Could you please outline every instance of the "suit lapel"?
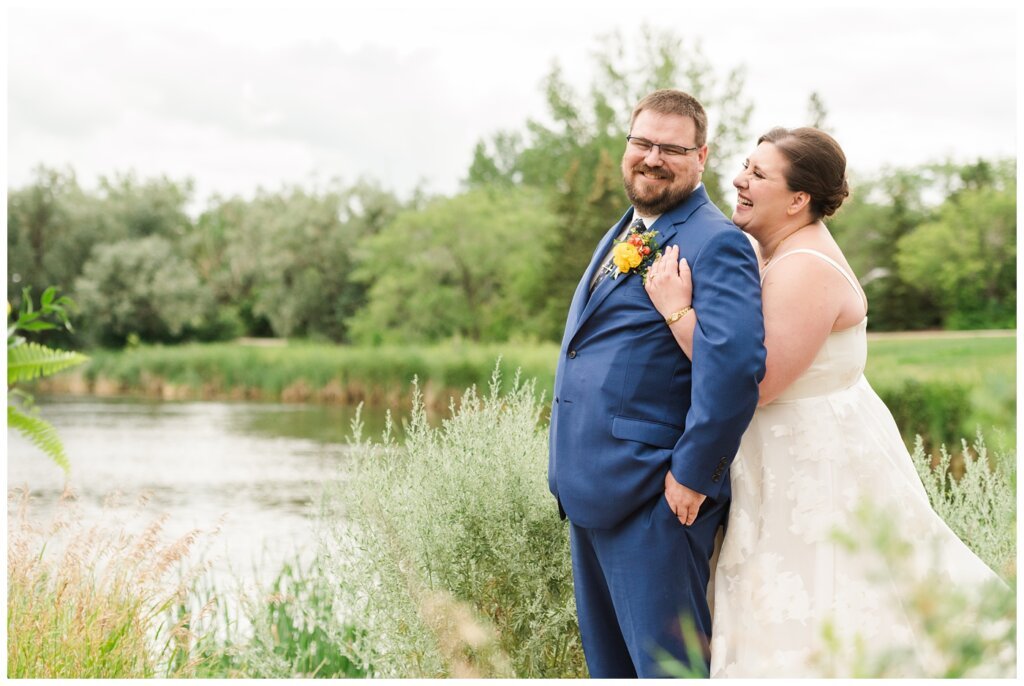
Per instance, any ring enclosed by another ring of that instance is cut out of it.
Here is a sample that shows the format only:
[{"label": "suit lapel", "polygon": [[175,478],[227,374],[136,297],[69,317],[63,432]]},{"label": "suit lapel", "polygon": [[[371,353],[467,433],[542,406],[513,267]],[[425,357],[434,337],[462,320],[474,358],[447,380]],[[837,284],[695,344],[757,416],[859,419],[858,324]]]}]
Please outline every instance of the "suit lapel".
[{"label": "suit lapel", "polygon": [[[588,298],[591,299],[590,284],[597,270],[602,265],[615,237],[621,232],[632,217],[632,207],[608,232],[604,237],[596,250],[588,267],[575,292],[570,309],[568,320],[574,331],[578,328],[579,319],[588,303]],[[611,280],[606,278],[605,282]]]},{"label": "suit lapel", "polygon": [[[601,262],[611,246],[612,239],[623,229],[624,225],[632,216],[631,209],[603,241],[597,255],[593,259],[585,279],[578,288],[570,311],[579,314],[575,321],[572,336],[576,335],[581,327],[613,290],[629,278],[640,278],[634,274],[621,275],[615,279],[608,277],[597,287],[587,300],[586,295],[589,290],[589,284],[597,264]],[[658,231],[656,239],[660,250],[678,233],[679,228],[699,206],[710,201],[702,184],[685,202],[661,216],[649,229]]]}]

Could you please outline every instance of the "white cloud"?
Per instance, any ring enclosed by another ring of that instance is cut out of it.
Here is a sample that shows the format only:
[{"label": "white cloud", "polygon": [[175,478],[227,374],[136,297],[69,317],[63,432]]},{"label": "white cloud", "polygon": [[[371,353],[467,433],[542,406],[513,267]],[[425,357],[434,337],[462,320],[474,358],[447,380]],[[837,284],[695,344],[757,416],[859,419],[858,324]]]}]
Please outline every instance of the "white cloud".
[{"label": "white cloud", "polygon": [[580,91],[589,85],[597,37],[617,29],[634,41],[643,23],[673,31],[690,45],[698,39],[720,75],[739,65],[747,66],[747,94],[755,104],[751,137],[774,124],[804,124],[808,94],[819,91],[854,170],[940,159],[1015,154],[1015,12],[1009,5],[992,8],[869,5],[834,9],[802,4],[784,12],[776,6],[649,3],[639,6],[569,3],[477,5],[391,3],[357,6],[231,6],[217,10],[187,2],[173,5],[135,4],[15,8],[9,11],[8,90],[8,173],[11,186],[25,183],[35,165],[72,166],[83,180],[120,171],[194,177],[200,198],[321,179],[370,176],[403,193],[422,181],[435,192],[455,191],[479,138],[545,114],[540,82],[556,58]]}]

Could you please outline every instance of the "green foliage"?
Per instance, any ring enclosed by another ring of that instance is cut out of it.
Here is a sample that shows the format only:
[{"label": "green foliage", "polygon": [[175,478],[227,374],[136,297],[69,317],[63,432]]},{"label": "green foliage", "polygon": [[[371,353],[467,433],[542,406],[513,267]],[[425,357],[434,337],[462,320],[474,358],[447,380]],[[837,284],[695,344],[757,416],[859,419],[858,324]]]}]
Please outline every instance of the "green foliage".
[{"label": "green foliage", "polygon": [[536,285],[544,278],[545,271],[562,269],[545,251],[549,238],[557,229],[554,218],[543,208],[543,197],[531,189],[482,187],[451,198],[437,199],[420,210],[403,212],[379,234],[367,238],[360,246],[362,264],[355,276],[369,286],[367,305],[349,321],[354,339],[361,342],[433,341],[459,336],[475,341],[507,340],[511,337],[529,337],[538,333]]},{"label": "green foliage", "polygon": [[25,286],[39,286],[43,284],[56,284],[67,289],[81,271],[83,265],[100,234],[97,217],[95,200],[81,190],[73,173],[38,168],[35,182],[24,188],[9,191],[7,208],[7,237],[8,255],[7,288],[9,293],[18,293]]},{"label": "green foliage", "polygon": [[[86,192],[78,184],[73,172],[61,172],[41,167],[37,170],[35,181],[24,188],[11,191],[8,200],[8,290],[13,292],[26,285],[39,287],[53,283],[79,297],[73,287],[97,247],[131,239],[160,236],[176,245],[190,221],[184,209],[191,200],[192,189],[190,181],[178,183],[164,177],[141,182],[130,174],[101,179],[96,192]],[[57,337],[62,344],[71,345],[77,341],[67,331]]]},{"label": "green foliage", "polygon": [[201,326],[212,304],[195,271],[167,239],[157,235],[127,240],[97,247],[75,285],[89,335],[102,345],[123,346],[132,333],[145,341],[164,342],[180,340],[188,329]]},{"label": "green foliage", "polygon": [[7,411],[7,426],[19,432],[41,451],[49,457],[66,473],[70,473],[70,462],[55,427],[47,421],[12,404],[9,396]]},{"label": "green foliage", "polygon": [[54,350],[33,342],[26,342],[8,350],[7,381],[9,387],[14,384],[52,375],[69,368],[85,362],[89,358],[79,353],[71,351]]},{"label": "green foliage", "polygon": [[[367,676],[369,667],[351,661],[352,646],[360,642],[363,632],[338,620],[343,610],[334,604],[333,580],[325,572],[317,557],[305,564],[301,559],[284,563],[269,587],[263,586],[241,593],[235,606],[228,602],[228,596],[212,587],[193,583],[186,598],[169,609],[165,625],[188,627],[190,641],[178,641],[170,661],[172,672],[188,666],[193,676],[203,678],[243,677],[248,678],[361,678]],[[232,618],[232,607],[239,613]]]},{"label": "green foliage", "polygon": [[1016,482],[1015,453],[998,454],[991,461],[983,436],[979,430],[972,449],[962,439],[958,475],[953,470],[954,459],[943,444],[937,459],[926,453],[921,438],[917,437],[912,457],[933,507],[952,530],[987,564],[1005,578],[1016,576]]},{"label": "green foliage", "polygon": [[[381,443],[364,442],[357,422],[354,431],[354,468],[329,499],[343,507],[351,526],[336,527],[325,539],[337,575],[348,580],[338,604],[351,609],[353,622],[367,631],[366,647],[379,677],[494,676],[541,677],[577,677],[586,673],[576,625],[567,531],[545,488],[546,435],[537,424],[538,402],[531,383],[514,382],[510,394],[499,396],[500,378],[495,371],[489,395],[481,398],[471,389],[438,429],[428,425],[423,403],[417,400],[403,446],[396,445],[386,433]],[[328,511],[328,522],[337,517]]]},{"label": "green foliage", "polygon": [[922,197],[929,183],[919,169],[888,170],[873,180],[853,178],[851,196],[829,223],[829,227],[861,282],[869,302],[869,322],[872,330],[879,331],[928,328],[937,326],[941,317],[932,293],[902,278],[896,264],[894,247],[900,238],[926,219],[929,211]]},{"label": "green foliage", "polygon": [[249,203],[236,198],[219,204],[204,213],[189,240],[190,250],[220,307],[234,307],[251,332],[291,337],[297,336],[343,341],[348,338],[348,320],[365,301],[366,286],[352,279],[356,266],[356,247],[391,222],[400,205],[394,197],[364,182],[347,189],[337,188],[316,195],[299,189],[276,193],[261,192]]},{"label": "green foliage", "polygon": [[902,384],[878,388],[878,394],[892,414],[905,442],[912,442],[915,436],[926,435],[930,445],[952,442],[959,436],[971,412],[969,388],[962,384],[937,381],[921,382],[910,378]]},{"label": "green foliage", "polygon": [[1012,178],[999,187],[991,186],[964,189],[942,205],[935,220],[921,224],[899,240],[896,258],[901,274],[908,280],[937,294],[942,307],[943,325],[947,328],[1011,328],[1015,326],[1016,291],[1016,184]]},{"label": "green foliage", "polygon": [[333,604],[334,594],[325,575],[315,566],[305,571],[300,564],[285,564],[272,584],[270,599],[264,607],[264,616],[257,620],[257,627],[269,627],[269,631],[259,629],[253,643],[253,649],[273,652],[288,664],[290,674],[326,678],[348,677],[359,678],[368,675],[364,669],[350,660],[345,647],[359,641],[362,633],[350,625],[338,627],[342,644],[336,643],[329,630],[334,624],[337,611]]},{"label": "green foliage", "polygon": [[870,318],[872,330],[897,330],[931,328],[1011,328],[1015,325],[1016,203],[1015,161],[1011,160],[979,161],[973,165],[935,164],[889,171],[872,180],[854,179],[853,194],[829,225],[863,285],[871,305]]},{"label": "green foliage", "polygon": [[[21,433],[67,473],[70,469],[70,463],[55,428],[48,422],[37,416],[32,407],[32,397],[15,386],[20,383],[50,376],[70,367],[84,363],[89,359],[78,353],[52,349],[37,343],[29,342],[19,335],[18,331],[35,332],[58,329],[58,324],[70,331],[67,310],[75,304],[66,296],[57,297],[57,288],[50,286],[41,296],[39,309],[34,309],[30,288],[24,288],[17,318],[8,324],[7,337],[7,381],[8,395],[7,424]],[[8,316],[13,312],[8,303]]]},{"label": "green foliage", "polygon": [[1016,339],[1012,336],[933,336],[923,334],[914,336],[870,339],[866,376],[893,413],[901,429],[907,426],[915,427],[914,433],[904,433],[904,439],[911,447],[915,433],[923,434],[927,446],[937,446],[942,443],[955,444],[961,436],[973,435],[979,426],[990,436],[993,430],[1005,434],[1007,445],[1015,445],[1016,409]]},{"label": "green foliage", "polygon": [[99,190],[103,205],[102,210],[103,220],[111,227],[104,233],[108,240],[116,236],[127,238],[143,238],[151,236],[161,236],[172,242],[177,242],[184,234],[191,223],[185,209],[192,199],[193,185],[191,180],[176,182],[164,176],[141,181],[132,173],[116,174],[113,178],[101,177]]},{"label": "green foliage", "polygon": [[[114,259],[111,251],[126,249],[138,259],[140,252],[167,256],[170,262],[160,277],[168,280],[150,300],[162,310],[144,313],[137,304],[116,303],[120,311],[88,318],[90,341],[122,346],[132,332],[149,341],[218,340],[245,334],[321,337],[339,341],[347,336],[346,321],[365,300],[365,286],[351,281],[354,245],[390,221],[400,206],[393,196],[365,182],[320,193],[295,190],[277,193],[260,192],[254,200],[217,200],[194,222],[184,210],[192,200],[192,182],[177,183],[165,178],[140,181],[130,174],[102,180],[95,193],[81,190],[72,172],[63,173],[40,168],[32,185],[10,191],[8,205],[8,290],[15,291],[25,284],[58,283],[69,289],[94,312],[101,301],[94,286],[99,277],[114,289],[103,294],[138,291],[129,283],[118,283],[108,272]],[[180,296],[202,287],[194,308],[182,308]],[[135,329],[125,322],[138,317],[143,328]],[[87,286],[88,295],[78,292],[79,285]],[[64,337],[68,344],[77,342],[68,333]]]}]

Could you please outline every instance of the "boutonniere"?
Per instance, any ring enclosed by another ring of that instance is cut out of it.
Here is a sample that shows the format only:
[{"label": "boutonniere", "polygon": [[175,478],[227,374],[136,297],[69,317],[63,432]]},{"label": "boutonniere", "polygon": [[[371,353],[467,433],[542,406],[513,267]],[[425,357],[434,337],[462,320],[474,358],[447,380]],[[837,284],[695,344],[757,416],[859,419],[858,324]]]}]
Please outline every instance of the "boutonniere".
[{"label": "boutonniere", "polygon": [[649,267],[661,254],[656,241],[657,231],[648,231],[640,232],[635,230],[614,246],[613,253],[613,262],[616,269],[612,275],[615,279],[621,274],[635,273],[644,278]]}]

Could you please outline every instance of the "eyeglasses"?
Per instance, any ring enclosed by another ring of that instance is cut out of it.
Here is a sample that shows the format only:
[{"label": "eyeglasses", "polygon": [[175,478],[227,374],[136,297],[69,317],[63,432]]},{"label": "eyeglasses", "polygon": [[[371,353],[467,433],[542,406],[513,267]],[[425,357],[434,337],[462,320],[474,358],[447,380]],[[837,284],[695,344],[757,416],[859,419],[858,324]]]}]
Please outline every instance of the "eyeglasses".
[{"label": "eyeglasses", "polygon": [[630,135],[626,137],[627,143],[637,150],[646,154],[654,147],[659,148],[660,154],[667,157],[682,156],[699,149],[699,146],[695,147],[688,147],[679,145],[656,143],[641,137]]}]

